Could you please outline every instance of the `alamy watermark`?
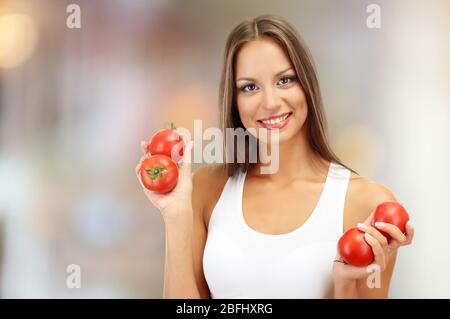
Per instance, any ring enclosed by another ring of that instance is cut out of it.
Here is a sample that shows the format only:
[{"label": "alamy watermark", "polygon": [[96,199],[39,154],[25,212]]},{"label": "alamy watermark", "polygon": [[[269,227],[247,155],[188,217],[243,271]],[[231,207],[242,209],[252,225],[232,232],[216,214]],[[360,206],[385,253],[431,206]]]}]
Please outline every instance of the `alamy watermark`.
[{"label": "alamy watermark", "polygon": [[369,14],[366,20],[366,24],[369,29],[380,29],[381,27],[381,9],[379,5],[377,4],[371,4],[367,6],[366,11]]},{"label": "alamy watermark", "polygon": [[380,288],[381,286],[381,267],[377,264],[373,263],[368,266],[367,265],[366,272],[371,274],[367,277],[366,282],[367,287],[371,289],[376,288]]},{"label": "alamy watermark", "polygon": [[[279,165],[279,129],[251,128],[246,129],[240,128],[226,128],[225,133],[218,128],[212,127],[203,129],[201,120],[194,120],[194,126],[193,139],[190,131],[185,128],[177,128],[177,132],[183,136],[185,143],[193,141],[194,145],[192,162],[197,163],[205,163],[209,164],[216,163],[261,163],[261,174],[272,174],[278,171]],[[176,158],[180,147],[175,147],[172,151],[172,158]],[[226,151],[224,155],[224,143],[226,143]],[[204,147],[204,141],[209,141]]]},{"label": "alamy watermark", "polygon": [[66,279],[66,284],[67,288],[72,289],[77,288],[81,288],[81,267],[77,264],[71,264],[67,266],[66,271],[69,274]]},{"label": "alamy watermark", "polygon": [[72,3],[74,4],[69,4],[66,8],[66,13],[70,13],[67,18],[66,21],[66,26],[70,29],[80,29],[81,27],[81,10],[80,5]]}]

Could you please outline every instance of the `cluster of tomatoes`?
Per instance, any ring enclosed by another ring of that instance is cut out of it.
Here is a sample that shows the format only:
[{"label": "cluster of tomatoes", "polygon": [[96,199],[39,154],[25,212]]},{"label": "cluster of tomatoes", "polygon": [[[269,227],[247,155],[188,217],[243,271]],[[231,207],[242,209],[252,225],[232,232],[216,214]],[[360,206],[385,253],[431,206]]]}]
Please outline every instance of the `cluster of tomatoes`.
[{"label": "cluster of tomatoes", "polygon": [[[364,237],[364,232],[356,228],[351,228],[343,234],[338,243],[338,251],[344,261],[349,264],[354,266],[363,267],[373,263],[374,259],[374,255],[371,246],[366,241]],[[392,224],[396,226],[406,235],[406,224],[409,220],[409,215],[403,206],[397,202],[383,202],[376,207],[371,223],[371,226],[375,226],[375,222],[382,222]],[[378,231],[389,241],[391,240],[391,236],[387,233],[381,230]]]},{"label": "cluster of tomatoes", "polygon": [[178,179],[178,168],[177,163],[183,156],[185,144],[181,135],[176,130],[175,126],[171,123],[170,128],[160,130],[153,135],[147,147],[147,152],[151,155],[143,161],[139,170],[140,177],[143,184],[148,190],[161,194],[168,193],[176,186]]}]

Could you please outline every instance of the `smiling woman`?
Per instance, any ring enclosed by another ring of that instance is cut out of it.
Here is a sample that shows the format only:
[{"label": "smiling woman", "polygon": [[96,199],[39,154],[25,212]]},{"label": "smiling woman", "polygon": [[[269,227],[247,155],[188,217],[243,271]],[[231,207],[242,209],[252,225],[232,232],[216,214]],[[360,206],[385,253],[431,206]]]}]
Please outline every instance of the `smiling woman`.
[{"label": "smiling woman", "polygon": [[[223,128],[253,128],[280,129],[280,144],[291,138],[293,134],[303,134],[313,152],[319,157],[329,161],[333,161],[351,170],[343,164],[333,152],[328,144],[326,136],[326,124],[318,81],[313,61],[310,53],[304,42],[292,26],[281,18],[272,16],[261,16],[251,21],[246,21],[237,26],[230,35],[226,44],[223,73],[220,92],[221,115]],[[251,163],[240,164],[235,161],[227,166],[228,175],[232,176],[239,171],[245,171],[251,167]],[[279,108],[282,102],[284,107]]]},{"label": "smiling woman", "polygon": [[[370,225],[371,213],[378,204],[385,201],[395,201],[394,195],[384,186],[366,180],[341,162],[331,149],[327,141],[325,117],[316,73],[311,56],[305,44],[293,27],[281,18],[272,16],[261,16],[241,23],[232,30],[226,43],[220,91],[220,101],[223,130],[238,129],[250,132],[250,136],[269,147],[279,147],[278,169],[274,172],[264,173],[265,160],[261,158],[254,162],[237,160],[234,143],[224,142],[225,155],[232,154],[234,161],[218,166],[207,166],[197,170],[191,181],[190,166],[190,149],[186,150],[184,164],[180,171],[180,181],[174,191],[162,197],[146,191],[147,196],[161,211],[166,223],[166,262],[164,296],[172,298],[200,297],[207,298],[276,298],[387,297],[398,246],[411,244],[414,229],[409,225],[404,236],[394,224],[382,229],[393,238],[389,243],[377,228]],[[342,262],[337,251],[337,243],[343,232],[359,222],[365,222],[359,229],[367,234],[363,237],[373,251],[375,261],[379,267],[370,267],[380,271],[381,283],[379,289],[371,289],[366,283],[368,274],[365,268],[351,266]],[[261,129],[269,135],[276,133],[279,139],[263,139]],[[248,143],[244,146],[247,156],[251,151],[250,146],[259,144]]]},{"label": "smiling woman", "polygon": [[[274,40],[268,37],[263,38],[247,43],[236,56],[236,81],[237,87],[241,87],[237,93],[237,107],[241,123],[246,129],[260,127],[268,129],[279,129],[279,142],[282,143],[290,139],[296,134],[298,135],[302,133],[301,129],[307,117],[307,104],[305,95],[297,79],[296,73],[282,47]],[[243,74],[254,74],[254,78],[246,76],[239,76]]]}]

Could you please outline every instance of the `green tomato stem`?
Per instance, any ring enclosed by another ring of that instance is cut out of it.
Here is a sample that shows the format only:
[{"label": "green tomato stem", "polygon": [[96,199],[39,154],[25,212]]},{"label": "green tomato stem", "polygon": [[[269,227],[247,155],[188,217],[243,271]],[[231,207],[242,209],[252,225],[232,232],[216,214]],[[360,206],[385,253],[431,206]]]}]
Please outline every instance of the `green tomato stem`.
[{"label": "green tomato stem", "polygon": [[150,177],[153,180],[157,178],[161,177],[167,172],[165,168],[161,166],[157,166],[151,169],[145,168],[144,169]]}]

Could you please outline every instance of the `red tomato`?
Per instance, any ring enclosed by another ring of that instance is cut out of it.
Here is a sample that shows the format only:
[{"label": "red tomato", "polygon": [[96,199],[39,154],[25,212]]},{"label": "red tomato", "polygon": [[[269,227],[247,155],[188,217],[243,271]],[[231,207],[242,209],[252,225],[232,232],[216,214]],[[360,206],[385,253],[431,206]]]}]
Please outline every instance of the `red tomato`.
[{"label": "red tomato", "polygon": [[349,264],[354,266],[361,267],[366,266],[370,264],[374,261],[374,255],[371,247],[365,240],[364,236],[364,232],[359,230],[358,228],[351,228],[344,233],[340,239],[338,243],[338,252],[345,262]]},{"label": "red tomato", "polygon": [[152,155],[152,156],[144,160],[141,165],[140,170],[140,177],[142,182],[147,189],[161,194],[168,193],[176,186],[178,178],[178,168],[176,164],[168,157],[164,155]]},{"label": "red tomato", "polygon": [[[406,235],[406,224],[409,219],[409,215],[405,209],[400,203],[396,202],[383,202],[376,207],[372,221],[370,225],[374,226],[375,222],[382,222],[392,224],[396,226]],[[383,231],[379,230],[387,239],[389,242],[391,238],[389,234]]]},{"label": "red tomato", "polygon": [[150,154],[154,155],[158,154],[165,155],[173,159],[176,163],[182,158],[184,150],[184,143],[183,139],[181,135],[175,131],[175,127],[172,122],[170,128],[160,130],[153,135],[147,147],[147,152],[150,152]]}]

